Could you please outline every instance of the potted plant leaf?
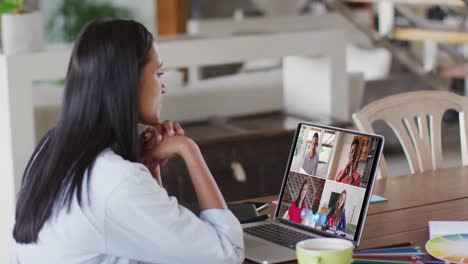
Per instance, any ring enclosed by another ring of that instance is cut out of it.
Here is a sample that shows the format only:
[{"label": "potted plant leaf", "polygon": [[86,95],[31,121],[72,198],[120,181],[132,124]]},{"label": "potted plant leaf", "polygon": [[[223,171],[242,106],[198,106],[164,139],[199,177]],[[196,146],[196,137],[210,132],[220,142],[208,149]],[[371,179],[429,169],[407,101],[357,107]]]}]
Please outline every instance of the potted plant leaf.
[{"label": "potted plant leaf", "polygon": [[73,42],[84,25],[93,20],[101,18],[117,18],[128,19],[132,17],[131,11],[126,8],[115,5],[109,1],[81,0],[61,0],[57,7],[48,19],[46,28],[50,39],[53,40],[57,40],[67,42]]},{"label": "potted plant leaf", "polygon": [[3,50],[5,54],[12,54],[23,53],[41,50],[43,47],[43,29],[42,16],[39,11],[33,11],[29,12],[24,9],[24,0],[0,0],[0,4],[1,26]]}]

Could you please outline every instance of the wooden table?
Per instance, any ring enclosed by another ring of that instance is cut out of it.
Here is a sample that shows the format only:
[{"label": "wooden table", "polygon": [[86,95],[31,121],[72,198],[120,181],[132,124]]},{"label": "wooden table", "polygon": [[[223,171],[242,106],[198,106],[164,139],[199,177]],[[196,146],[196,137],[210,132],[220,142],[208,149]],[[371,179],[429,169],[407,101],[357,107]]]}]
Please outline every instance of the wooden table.
[{"label": "wooden table", "polygon": [[[384,246],[412,241],[415,245],[419,245],[423,248],[429,236],[428,229],[428,221],[453,221],[468,220],[468,166],[443,169],[436,171],[406,176],[392,177],[377,181],[374,189],[374,193],[388,198],[389,202],[374,204],[370,206],[360,246],[361,249]],[[258,201],[270,202],[277,199],[277,196],[261,197],[253,200]],[[272,203],[265,212],[273,215],[275,207]],[[251,263],[249,260],[244,263]]]}]

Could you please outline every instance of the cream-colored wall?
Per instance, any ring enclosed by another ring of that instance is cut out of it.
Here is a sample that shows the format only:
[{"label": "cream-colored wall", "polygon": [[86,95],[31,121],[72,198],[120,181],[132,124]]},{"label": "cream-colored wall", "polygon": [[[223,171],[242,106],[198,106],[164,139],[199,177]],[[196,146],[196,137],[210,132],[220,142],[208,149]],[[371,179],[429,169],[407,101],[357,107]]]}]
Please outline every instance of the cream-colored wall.
[{"label": "cream-colored wall", "polygon": [[336,173],[338,166],[338,161],[341,155],[343,149],[342,145],[343,137],[343,133],[339,132],[338,131],[335,140],[335,144],[330,160],[330,164],[327,176],[328,179],[333,178],[336,174]]},{"label": "cream-colored wall", "polygon": [[[14,169],[13,156],[9,153],[13,152],[12,132],[11,115],[9,104],[9,99],[10,95],[8,89],[0,89],[0,119],[3,125],[6,125],[0,131],[0,170],[2,174],[0,178],[0,211],[2,216],[0,218],[0,246],[3,250],[0,250],[0,263],[9,263],[9,250],[10,248],[9,241],[14,220],[14,214],[9,212],[14,212],[15,202],[15,196],[14,179],[12,176],[14,173]],[[4,56],[0,56],[0,87],[7,82],[7,66],[6,59]]]},{"label": "cream-colored wall", "polygon": [[157,35],[156,19],[157,1],[151,0],[137,0],[139,1],[131,0],[113,0],[111,1],[117,5],[122,6],[128,8],[134,15],[134,19],[139,22],[143,24],[152,34]]}]

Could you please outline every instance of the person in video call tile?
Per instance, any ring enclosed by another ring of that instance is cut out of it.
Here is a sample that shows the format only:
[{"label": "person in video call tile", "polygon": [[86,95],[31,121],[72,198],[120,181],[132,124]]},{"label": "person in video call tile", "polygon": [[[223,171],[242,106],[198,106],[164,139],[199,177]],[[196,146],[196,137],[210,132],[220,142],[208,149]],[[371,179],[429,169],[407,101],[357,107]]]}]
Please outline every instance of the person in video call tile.
[{"label": "person in video call tile", "polygon": [[301,223],[302,222],[301,215],[301,211],[305,208],[307,212],[307,207],[305,203],[305,198],[307,194],[308,188],[308,181],[309,180],[305,179],[302,184],[299,192],[297,198],[293,201],[284,218],[297,223]]},{"label": "person in video call tile", "polygon": [[347,196],[346,190],[343,190],[340,195],[335,204],[335,205],[328,214],[326,220],[326,229],[337,232],[335,231],[340,231],[344,233],[346,232],[346,218],[345,214],[346,198],[346,194]]},{"label": "person in video call tile", "polygon": [[304,159],[304,161],[302,167],[309,175],[316,176],[316,173],[319,162],[319,154],[317,150],[319,136],[317,132],[313,135],[313,137],[311,141],[307,141],[307,143],[311,143],[311,149]]},{"label": "person in video call tile", "polygon": [[352,143],[350,148],[349,155],[349,161],[344,169],[340,171],[339,172],[335,177],[334,180],[338,182],[344,183],[359,187],[361,181],[359,172],[356,171],[356,167],[355,165],[357,157],[359,145],[359,142],[356,138]]}]

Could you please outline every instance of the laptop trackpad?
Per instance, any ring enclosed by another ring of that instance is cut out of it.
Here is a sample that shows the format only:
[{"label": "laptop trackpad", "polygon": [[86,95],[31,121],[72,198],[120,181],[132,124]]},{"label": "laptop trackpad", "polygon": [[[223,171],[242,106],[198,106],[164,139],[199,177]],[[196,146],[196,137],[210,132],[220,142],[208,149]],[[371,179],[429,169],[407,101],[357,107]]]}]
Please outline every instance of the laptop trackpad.
[{"label": "laptop trackpad", "polygon": [[250,249],[256,248],[261,246],[265,246],[269,244],[260,241],[247,238],[244,239],[245,247],[246,248],[252,248]]},{"label": "laptop trackpad", "polygon": [[286,261],[295,260],[295,251],[278,245],[267,242],[265,242],[255,239],[245,237],[244,241],[245,243],[246,254],[246,258],[258,263],[263,263],[261,262],[266,261],[269,263],[278,263]]}]

